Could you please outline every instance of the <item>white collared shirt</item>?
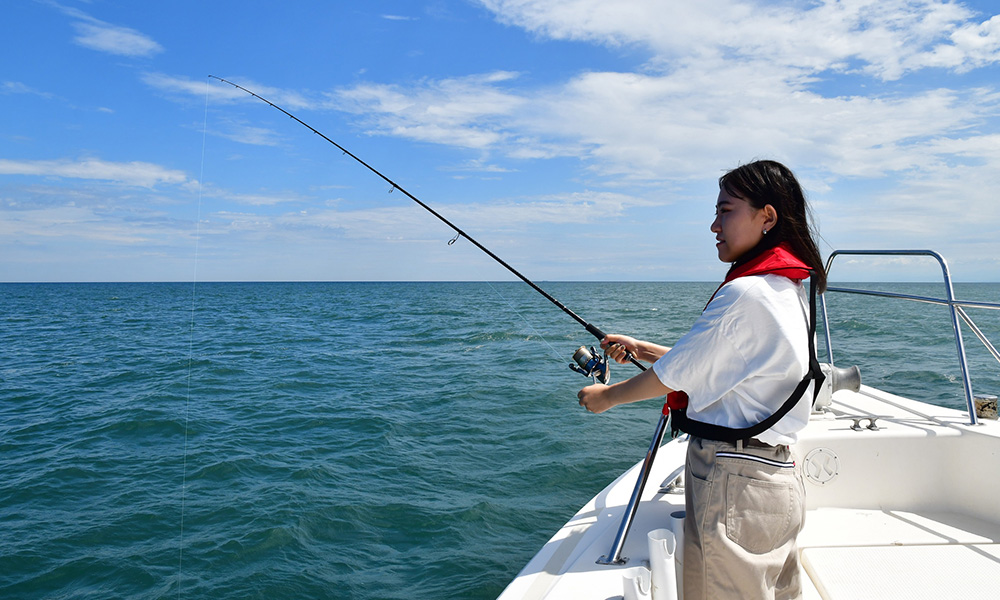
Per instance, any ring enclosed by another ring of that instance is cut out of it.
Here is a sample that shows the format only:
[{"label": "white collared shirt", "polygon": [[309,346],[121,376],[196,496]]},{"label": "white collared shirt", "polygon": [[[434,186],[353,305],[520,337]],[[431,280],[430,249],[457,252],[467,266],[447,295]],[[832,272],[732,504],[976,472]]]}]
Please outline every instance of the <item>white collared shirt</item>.
[{"label": "white collared shirt", "polygon": [[[803,284],[779,275],[769,274],[736,278],[722,287],[688,333],[681,337],[675,346],[653,365],[654,371],[665,386],[687,392],[689,400],[687,415],[690,419],[733,428],[749,427],[772,415],[789,397],[808,370],[808,302]],[[796,406],[770,429],[755,438],[773,445],[795,443],[798,433],[807,423],[811,409],[812,389],[811,385]]]}]

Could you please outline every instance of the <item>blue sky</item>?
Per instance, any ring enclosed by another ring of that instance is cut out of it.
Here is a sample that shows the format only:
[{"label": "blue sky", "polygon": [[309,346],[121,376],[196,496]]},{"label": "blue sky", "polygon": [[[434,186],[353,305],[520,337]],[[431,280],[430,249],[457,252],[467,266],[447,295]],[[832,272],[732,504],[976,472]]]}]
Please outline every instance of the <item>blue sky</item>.
[{"label": "blue sky", "polygon": [[[994,3],[890,0],[793,1],[491,0],[323,2],[200,1],[138,2],[19,0],[5,5],[0,91],[0,281],[381,280],[505,280],[513,277],[465,240],[448,246],[454,232],[333,147],[275,109],[207,76],[225,77],[279,104],[376,167],[534,280],[718,280],[723,274],[709,229],[721,172],[758,157],[781,160],[798,173],[814,209],[824,256],[835,248],[930,248],[945,254],[958,281],[1000,281],[1000,14]],[[898,260],[835,265],[833,279],[933,279],[935,265]]]}]

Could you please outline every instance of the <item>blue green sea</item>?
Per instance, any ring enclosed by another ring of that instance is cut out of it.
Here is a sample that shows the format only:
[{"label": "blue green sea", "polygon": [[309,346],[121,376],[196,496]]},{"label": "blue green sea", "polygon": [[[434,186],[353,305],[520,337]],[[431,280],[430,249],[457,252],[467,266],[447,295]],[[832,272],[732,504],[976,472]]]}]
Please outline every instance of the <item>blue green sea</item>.
[{"label": "blue green sea", "polygon": [[[567,368],[575,348],[597,343],[582,327],[523,283],[200,283],[0,284],[0,599],[210,598],[214,600],[339,598],[348,599],[494,599],[540,547],[580,506],[644,454],[661,408],[655,400],[592,416],[578,407],[574,393],[590,380]],[[930,305],[831,295],[828,303],[837,365],[860,364],[865,383],[942,405],[965,407],[948,310]],[[716,286],[711,283],[553,283],[539,284],[586,320],[608,332],[627,333],[670,344],[687,330]],[[1000,367],[966,328],[975,392],[1000,393]],[[959,298],[1000,301],[1000,284],[956,284]],[[1000,339],[1000,313],[969,309],[995,345]],[[940,297],[941,284],[886,284],[884,288]],[[635,367],[614,365],[613,379],[632,375]]]}]

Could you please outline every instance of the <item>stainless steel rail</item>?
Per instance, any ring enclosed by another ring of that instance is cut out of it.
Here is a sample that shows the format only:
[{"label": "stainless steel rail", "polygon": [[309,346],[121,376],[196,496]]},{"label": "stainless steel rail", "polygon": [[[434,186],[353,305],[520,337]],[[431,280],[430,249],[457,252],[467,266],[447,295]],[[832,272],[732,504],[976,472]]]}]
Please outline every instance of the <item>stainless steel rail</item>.
[{"label": "stainless steel rail", "polygon": [[[828,286],[826,292],[833,292],[895,298],[948,306],[950,311],[962,376],[964,391],[970,417],[970,425],[978,424],[964,343],[959,321],[960,317],[1000,363],[1000,354],[968,315],[963,307],[974,308],[1000,309],[1000,303],[968,301],[960,301],[955,298],[950,272],[947,262],[939,253],[929,250],[836,250],[828,257],[825,269],[829,275],[834,260],[837,256],[848,255],[881,256],[924,256],[936,259],[941,268],[947,297],[943,299],[890,292]],[[830,364],[834,362],[825,294],[821,298],[827,355]]]},{"label": "stainless steel rail", "polygon": [[639,505],[643,489],[648,479],[652,465],[665,433],[669,422],[669,417],[661,413],[659,420],[628,504],[611,548],[607,554],[600,557],[596,562],[602,565],[619,565],[627,563],[628,557],[620,556]]}]

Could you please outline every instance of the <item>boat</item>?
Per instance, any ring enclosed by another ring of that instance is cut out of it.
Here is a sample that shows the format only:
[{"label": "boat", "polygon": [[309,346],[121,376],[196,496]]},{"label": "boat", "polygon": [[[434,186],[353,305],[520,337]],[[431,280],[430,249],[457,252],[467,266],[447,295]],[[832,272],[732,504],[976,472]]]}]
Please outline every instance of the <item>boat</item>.
[{"label": "boat", "polygon": [[[1000,364],[1000,354],[969,316],[968,308],[1000,309],[999,303],[956,300],[948,266],[942,255],[930,250],[836,250],[827,258],[826,272],[840,256],[930,257],[940,264],[946,297],[941,298],[832,286],[819,299],[826,341],[827,376],[809,421],[793,451],[802,468],[806,487],[807,517],[798,539],[804,599],[907,598],[992,598],[1000,595],[1000,424],[996,415],[996,395],[973,393],[960,322],[964,322]],[[646,456],[597,494],[557,531],[501,593],[499,600],[682,599],[684,488],[685,436],[662,443],[665,416],[658,425]],[[941,407],[862,384],[863,366],[834,367],[826,296],[832,293],[859,294],[948,306],[965,392],[966,410]]]}]

